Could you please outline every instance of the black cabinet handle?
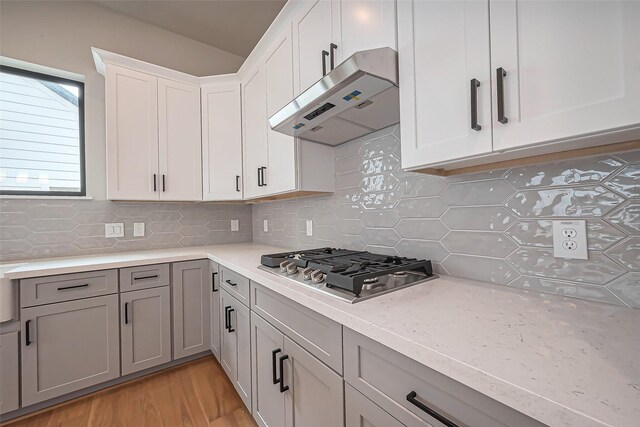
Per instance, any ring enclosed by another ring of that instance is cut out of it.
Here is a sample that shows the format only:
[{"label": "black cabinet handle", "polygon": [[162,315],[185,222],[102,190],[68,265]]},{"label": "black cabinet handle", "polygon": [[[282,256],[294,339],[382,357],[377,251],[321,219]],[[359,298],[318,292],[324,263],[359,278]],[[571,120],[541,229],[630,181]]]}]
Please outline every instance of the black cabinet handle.
[{"label": "black cabinet handle", "polygon": [[282,379],[282,377],[278,378],[277,376],[276,369],[276,355],[282,350],[279,348],[272,351],[272,371],[273,383],[274,385],[279,383]]},{"label": "black cabinet handle", "polygon": [[326,58],[330,55],[328,51],[324,50],[322,52],[322,69],[323,75],[324,77],[327,73],[327,69]]},{"label": "black cabinet handle", "polygon": [[212,292],[216,292],[220,289],[216,289],[215,286],[215,277],[218,273],[216,272],[212,272]]},{"label": "black cabinet handle", "polygon": [[333,70],[335,67],[335,52],[338,46],[336,44],[332,43],[330,45],[330,70]]},{"label": "black cabinet handle", "polygon": [[128,308],[128,302],[126,302],[124,306],[124,312],[125,324],[127,324],[129,323]]},{"label": "black cabinet handle", "polygon": [[157,174],[154,173],[153,176],[153,191],[156,192],[157,190]]},{"label": "black cabinet handle", "polygon": [[239,183],[240,176],[238,175],[236,175],[236,191],[239,192],[240,192],[240,188]]},{"label": "black cabinet handle", "polygon": [[77,285],[62,287],[58,287],[57,289],[58,291],[67,290],[71,289],[84,288],[89,286],[89,284],[80,284],[82,285]]},{"label": "black cabinet handle", "polygon": [[231,308],[231,306],[226,306],[225,309],[225,328],[228,332],[229,328],[229,311]]},{"label": "black cabinet handle", "polygon": [[158,278],[158,277],[157,273],[156,275],[143,276],[139,277],[134,277],[133,280],[143,280],[147,279]]},{"label": "black cabinet handle", "polygon": [[162,187],[163,187],[162,191],[164,192],[166,191],[166,187],[165,176],[163,173],[162,178]]},{"label": "black cabinet handle", "polygon": [[498,116],[498,121],[504,124],[508,123],[508,119],[505,115],[504,108],[505,108],[504,91],[504,78],[507,74],[506,70],[502,67],[498,67],[496,71],[497,87],[497,98],[498,106],[497,104]]},{"label": "black cabinet handle", "polygon": [[260,168],[257,168],[258,180],[258,186],[260,187],[262,186],[261,177],[262,168],[258,167]]},{"label": "black cabinet handle", "polygon": [[27,320],[25,323],[25,345],[28,346],[32,343],[31,338],[30,330],[30,326],[31,320]]},{"label": "black cabinet handle", "polygon": [[267,183],[265,179],[265,172],[267,168],[268,167],[261,167],[261,172],[262,186],[267,186]]},{"label": "black cabinet handle", "polygon": [[280,385],[280,392],[283,393],[288,390],[289,390],[289,386],[285,385],[284,384],[284,361],[288,359],[290,357],[287,355],[282,355],[284,356],[280,356],[279,361],[280,377],[279,381]]},{"label": "black cabinet handle", "polygon": [[480,83],[477,79],[473,78],[470,83],[471,87],[470,88],[471,115],[471,129],[477,131],[481,131],[481,125],[478,124],[477,109],[478,105],[477,104],[477,97],[478,87],[480,87]]},{"label": "black cabinet handle", "polygon": [[228,332],[230,333],[235,332],[235,328],[234,330],[231,323],[231,313],[235,311],[236,310],[232,308],[228,311],[229,323]]},{"label": "black cabinet handle", "polygon": [[406,396],[407,401],[414,405],[429,415],[437,420],[441,423],[448,427],[459,427],[458,425],[451,421],[434,410],[430,408],[421,402],[417,400],[417,394],[414,390]]},{"label": "black cabinet handle", "polygon": [[231,282],[228,278],[227,280],[225,280],[226,283],[232,286],[236,286],[238,284],[236,283]]}]

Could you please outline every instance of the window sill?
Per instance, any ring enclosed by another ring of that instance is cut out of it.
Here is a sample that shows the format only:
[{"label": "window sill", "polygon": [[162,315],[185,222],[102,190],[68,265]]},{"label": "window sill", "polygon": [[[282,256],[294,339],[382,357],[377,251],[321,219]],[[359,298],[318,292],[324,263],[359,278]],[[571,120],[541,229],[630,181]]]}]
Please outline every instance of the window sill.
[{"label": "window sill", "polygon": [[93,197],[89,196],[42,196],[20,195],[0,195],[0,200],[22,199],[31,200],[93,200]]}]

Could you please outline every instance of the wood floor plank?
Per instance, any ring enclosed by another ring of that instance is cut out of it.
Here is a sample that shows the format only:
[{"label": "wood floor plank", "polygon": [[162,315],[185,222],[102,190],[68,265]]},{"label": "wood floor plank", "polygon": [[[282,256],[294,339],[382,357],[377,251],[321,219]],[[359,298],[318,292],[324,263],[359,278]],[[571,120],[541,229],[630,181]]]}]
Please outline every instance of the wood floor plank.
[{"label": "wood floor plank", "polygon": [[175,368],[135,380],[116,388],[97,392],[32,416],[1,424],[2,427],[161,427],[189,426],[198,427],[257,427],[219,363],[212,357],[206,357]]}]

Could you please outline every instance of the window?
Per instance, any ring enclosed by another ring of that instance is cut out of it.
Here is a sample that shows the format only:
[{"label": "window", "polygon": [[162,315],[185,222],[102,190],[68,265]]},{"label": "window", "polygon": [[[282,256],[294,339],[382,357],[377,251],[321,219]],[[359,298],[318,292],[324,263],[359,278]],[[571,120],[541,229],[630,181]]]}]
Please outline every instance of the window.
[{"label": "window", "polygon": [[0,194],[7,195],[74,196],[86,196],[84,153],[84,84],[80,82],[5,66],[0,66]]}]

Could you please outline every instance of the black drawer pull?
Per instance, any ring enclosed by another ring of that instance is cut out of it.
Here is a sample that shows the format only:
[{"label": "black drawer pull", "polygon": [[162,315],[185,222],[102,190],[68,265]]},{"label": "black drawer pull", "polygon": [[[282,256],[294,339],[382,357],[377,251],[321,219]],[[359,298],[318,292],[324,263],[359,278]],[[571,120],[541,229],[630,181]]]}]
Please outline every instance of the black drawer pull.
[{"label": "black drawer pull", "polygon": [[258,186],[261,187],[263,186],[262,181],[261,175],[262,169],[263,168],[259,168],[261,167],[257,168],[258,180]]},{"label": "black drawer pull", "polygon": [[128,306],[129,303],[127,301],[124,306],[124,312],[125,324],[127,324],[129,323]]},{"label": "black drawer pull", "polygon": [[235,311],[235,309],[231,308],[228,312],[229,325],[228,330],[229,333],[235,332],[235,328],[234,330],[231,323],[231,313]]},{"label": "black drawer pull", "polygon": [[158,278],[158,277],[157,273],[156,275],[145,276],[139,277],[134,277],[133,280],[143,280],[147,279]]},{"label": "black drawer pull", "polygon": [[421,402],[417,400],[417,394],[414,390],[406,396],[407,401],[414,405],[441,423],[448,427],[459,427],[458,425],[451,421],[446,418],[434,410],[430,408]]},{"label": "black drawer pull", "polygon": [[280,377],[279,381],[280,385],[280,392],[283,393],[288,390],[289,390],[289,386],[285,385],[284,384],[284,361],[288,359],[290,357],[287,355],[282,355],[284,356],[280,356],[279,361]]},{"label": "black drawer pull", "polygon": [[326,58],[330,55],[328,51],[324,50],[322,52],[322,72],[324,77],[327,73],[327,69]]},{"label": "black drawer pull", "polygon": [[164,192],[166,191],[166,187],[165,176],[163,173],[162,178],[162,188],[163,186],[162,191]]},{"label": "black drawer pull", "polygon": [[504,108],[505,110],[504,87],[504,77],[508,76],[505,69],[501,67],[496,69],[497,91],[497,98],[498,106],[497,104],[498,121],[503,124],[508,123],[508,119],[505,115]]},{"label": "black drawer pull", "polygon": [[157,190],[157,174],[153,174],[153,191],[156,192]]},{"label": "black drawer pull", "polygon": [[238,284],[236,283],[231,282],[228,278],[227,280],[225,280],[226,283],[232,286],[236,286]]},{"label": "black drawer pull", "polygon": [[274,385],[279,383],[282,379],[282,377],[278,378],[277,376],[276,369],[276,355],[282,350],[279,348],[272,351],[272,371],[273,383]]},{"label": "black drawer pull", "polygon": [[25,345],[28,346],[32,343],[31,338],[30,330],[30,326],[31,320],[27,320],[25,323]]},{"label": "black drawer pull", "polygon": [[78,285],[62,287],[58,287],[57,289],[58,291],[67,290],[71,289],[84,288],[89,286],[89,284],[81,284],[83,285]]},{"label": "black drawer pull", "polygon": [[236,175],[236,191],[239,192],[240,192],[240,183],[239,185],[240,176],[238,175]]},{"label": "black drawer pull", "polygon": [[481,125],[478,124],[478,117],[477,110],[478,106],[477,97],[478,87],[480,87],[480,82],[475,78],[471,80],[470,94],[471,110],[471,129],[477,131],[481,131]]},{"label": "black drawer pull", "polygon": [[225,309],[225,328],[228,332],[229,328],[229,311],[231,308],[231,306],[226,306]]},{"label": "black drawer pull", "polygon": [[216,272],[212,272],[212,292],[216,292],[219,290],[215,288],[215,278],[218,273]]}]

